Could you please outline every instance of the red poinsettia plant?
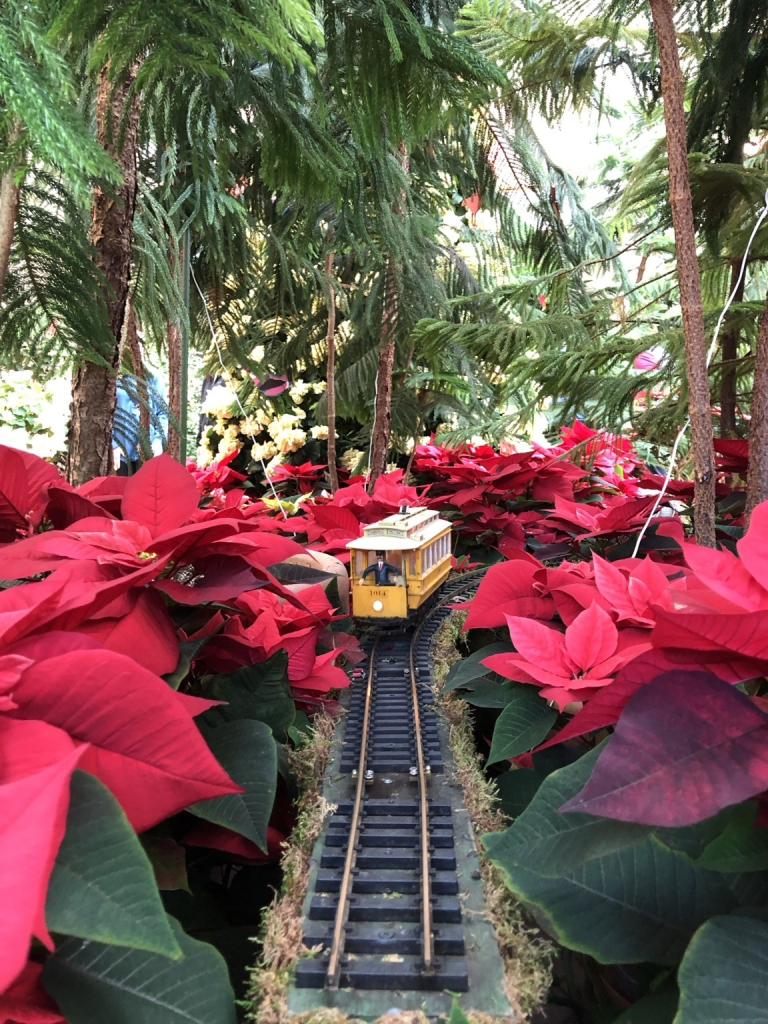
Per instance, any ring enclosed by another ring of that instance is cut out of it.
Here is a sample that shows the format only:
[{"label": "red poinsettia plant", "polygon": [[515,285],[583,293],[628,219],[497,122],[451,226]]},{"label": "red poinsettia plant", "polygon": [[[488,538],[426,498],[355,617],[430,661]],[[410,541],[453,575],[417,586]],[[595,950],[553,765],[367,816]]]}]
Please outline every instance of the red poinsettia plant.
[{"label": "red poinsettia plant", "polygon": [[[475,704],[491,743],[489,761],[510,766],[498,781],[503,806],[513,820],[506,830],[483,837],[489,856],[503,871],[512,889],[536,910],[545,928],[564,944],[605,964],[647,963],[635,993],[640,1011],[658,1018],[688,1024],[722,1019],[709,1011],[727,1003],[733,991],[744,993],[745,1019],[756,1019],[768,991],[762,967],[768,894],[768,502],[754,510],[749,529],[733,551],[702,549],[675,530],[679,551],[669,562],[631,558],[608,560],[593,553],[584,561],[545,565],[526,552],[489,569],[469,609],[466,626],[474,653],[449,674],[447,685]],[[625,515],[633,516],[631,497]]]},{"label": "red poinsettia plant", "polygon": [[82,1018],[90,984],[72,985],[85,957],[94,952],[113,968],[116,986],[124,964],[127,977],[139,962],[163,985],[192,986],[205,976],[229,1015],[233,998],[219,954],[187,936],[165,912],[157,886],[184,887],[184,847],[224,851],[242,865],[276,857],[291,821],[279,805],[278,746],[298,739],[299,706],[315,707],[349,680],[337,661],[359,658],[354,638],[337,628],[343,623],[331,575],[306,567],[307,549],[288,537],[265,532],[239,508],[199,508],[200,491],[192,474],[165,455],[151,460],[133,477],[99,479],[74,490],[50,465],[26,453],[0,447],[0,679],[0,844],[4,869],[0,877],[0,1019],[20,1022]]}]

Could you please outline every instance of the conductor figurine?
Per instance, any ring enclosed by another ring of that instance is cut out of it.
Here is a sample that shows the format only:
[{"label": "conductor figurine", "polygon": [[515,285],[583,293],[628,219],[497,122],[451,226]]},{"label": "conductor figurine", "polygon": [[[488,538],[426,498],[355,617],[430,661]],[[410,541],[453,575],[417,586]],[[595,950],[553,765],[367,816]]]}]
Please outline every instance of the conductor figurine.
[{"label": "conductor figurine", "polygon": [[384,560],[384,552],[380,551],[376,553],[377,561],[364,570],[361,577],[363,580],[368,574],[374,573],[375,584],[381,586],[387,586],[392,585],[390,579],[390,574],[398,574],[399,570],[394,566]]}]

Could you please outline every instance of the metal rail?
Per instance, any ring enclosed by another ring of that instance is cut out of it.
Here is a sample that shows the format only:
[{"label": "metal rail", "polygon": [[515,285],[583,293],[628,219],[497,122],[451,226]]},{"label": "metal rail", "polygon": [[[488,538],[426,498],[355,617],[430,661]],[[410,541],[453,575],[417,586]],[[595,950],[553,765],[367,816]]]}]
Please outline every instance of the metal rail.
[{"label": "metal rail", "polygon": [[372,692],[376,650],[379,642],[377,638],[372,647],[369,659],[369,669],[367,683],[355,796],[350,825],[350,832],[340,890],[339,903],[336,916],[326,978],[326,989],[337,990],[339,986],[346,925],[349,913],[352,879],[357,853],[364,787]]},{"label": "metal rail", "polygon": [[[421,629],[427,620],[442,606],[457,595],[465,584],[482,573],[485,569],[460,575],[442,586],[449,592],[429,610],[412,635],[409,653],[409,666],[419,799],[422,949],[422,970],[426,975],[435,968],[428,790],[429,767],[425,762],[415,660],[415,651]],[[376,654],[380,638],[377,636],[370,653],[355,794],[350,823],[350,830],[326,974],[325,988],[333,992],[339,988],[354,871],[359,843],[366,775]]]},{"label": "metal rail", "polygon": [[421,730],[421,724],[414,656],[416,641],[418,634],[418,629],[412,639],[409,654],[409,663],[414,717],[419,793],[421,878],[422,908],[421,914],[422,924],[422,958],[424,972],[432,971],[434,958],[430,855],[429,810],[427,788],[427,772],[424,757]]}]

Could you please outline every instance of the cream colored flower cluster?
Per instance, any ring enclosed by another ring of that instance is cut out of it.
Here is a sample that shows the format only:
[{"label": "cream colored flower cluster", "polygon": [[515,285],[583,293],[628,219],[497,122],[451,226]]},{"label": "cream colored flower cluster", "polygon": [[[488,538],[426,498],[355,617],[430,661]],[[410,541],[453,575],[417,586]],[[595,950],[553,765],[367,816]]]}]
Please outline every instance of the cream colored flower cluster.
[{"label": "cream colored flower cluster", "polygon": [[266,428],[279,452],[284,455],[298,450],[306,443],[307,435],[305,431],[298,426],[301,421],[306,415],[301,409],[294,409],[293,413],[282,414],[269,423]]},{"label": "cream colored flower cluster", "polygon": [[[311,383],[298,379],[287,392],[294,406],[291,412],[278,414],[269,399],[263,399],[264,407],[253,410],[247,417],[236,417],[234,410],[237,404],[236,394],[232,388],[222,385],[211,388],[202,407],[203,413],[215,419],[215,424],[204,431],[196,458],[198,467],[206,468],[220,458],[244,446],[243,435],[254,440],[251,451],[253,459],[268,462],[268,473],[283,461],[285,456],[302,448],[310,436],[317,440],[327,440],[328,428],[324,425],[317,425],[308,430],[302,424],[308,414],[298,406],[308,394],[321,395],[327,388],[326,382]],[[213,439],[214,433],[222,438],[216,447]],[[269,434],[269,440],[256,440],[265,434]]]},{"label": "cream colored flower cluster", "polygon": [[311,392],[318,396],[325,391],[327,387],[326,382],[318,382],[313,384],[300,379],[294,382],[288,393],[290,400],[296,405],[300,404],[304,397]]},{"label": "cream colored flower cluster", "polygon": [[202,412],[206,415],[219,419],[231,417],[231,411],[237,404],[237,395],[233,389],[225,385],[215,385],[207,394],[202,406]]}]

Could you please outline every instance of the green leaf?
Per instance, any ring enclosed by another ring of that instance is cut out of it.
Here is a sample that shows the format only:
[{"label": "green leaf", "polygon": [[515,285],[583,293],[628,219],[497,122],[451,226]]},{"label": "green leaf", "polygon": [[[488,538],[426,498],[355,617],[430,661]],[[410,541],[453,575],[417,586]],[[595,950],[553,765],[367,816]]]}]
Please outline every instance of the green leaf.
[{"label": "green leaf", "polygon": [[167,891],[176,890],[190,891],[186,868],[186,850],[172,838],[144,833],[141,837],[141,842],[154,871],[156,883],[159,889]]},{"label": "green leaf", "polygon": [[45,916],[51,932],[152,952],[174,959],[182,955],[170,927],[158,892],[152,867],[133,829],[116,799],[98,779],[82,770],[73,774],[65,835],[57,855],[47,894]]},{"label": "green leaf", "polygon": [[461,695],[462,699],[474,706],[488,708],[496,708],[501,709],[507,706],[514,698],[517,691],[515,685],[507,682],[481,681]]},{"label": "green leaf", "polygon": [[557,718],[558,710],[549,707],[533,688],[521,686],[503,710],[495,726],[488,764],[492,764],[518,755],[530,750],[544,739]]},{"label": "green leaf", "polygon": [[681,991],[680,1006],[673,1024],[768,1024],[768,923],[741,917],[715,917],[704,924],[695,934],[685,954],[677,975]]},{"label": "green leaf", "polygon": [[224,959],[212,946],[188,937],[173,918],[168,918],[183,952],[183,958],[175,962],[154,954],[73,939],[66,940],[46,962],[42,978],[44,987],[56,1001],[70,1024],[219,1024],[235,1024],[235,998]]},{"label": "green leaf", "polygon": [[311,723],[306,713],[302,711],[297,711],[294,722],[288,729],[288,735],[296,748],[301,748],[307,741],[311,734]]},{"label": "green leaf", "polygon": [[672,977],[655,991],[649,993],[613,1020],[611,1024],[673,1024],[679,1001],[679,991]]},{"label": "green leaf", "polygon": [[178,690],[181,684],[187,676],[190,670],[192,662],[198,653],[207,643],[210,637],[205,637],[198,639],[179,642],[179,659],[175,671],[162,676],[174,690]]},{"label": "green leaf", "polygon": [[722,833],[708,845],[696,862],[700,867],[727,873],[756,872],[768,870],[768,834],[765,829],[755,827],[754,823],[757,809],[757,805],[752,801],[738,808],[739,814],[730,822]]},{"label": "green leaf", "polygon": [[273,806],[277,783],[277,752],[275,740],[268,725],[262,722],[244,720],[220,724],[215,727],[202,727],[201,731],[212,752],[234,781],[245,789],[243,794],[230,794],[195,803],[189,809],[193,814],[239,833],[252,841],[263,850],[267,850],[267,829]]},{"label": "green leaf", "polygon": [[505,862],[501,864],[512,890],[540,911],[544,928],[569,948],[588,953],[601,963],[629,963],[649,961],[661,964],[675,964],[680,958],[693,932],[711,916],[730,912],[739,903],[721,875],[696,868],[684,854],[675,852],[649,837],[632,846],[608,855],[590,860],[570,874],[553,879]]},{"label": "green leaf", "polygon": [[542,775],[532,769],[513,768],[497,778],[496,782],[501,802],[501,809],[509,818],[517,818],[532,801],[543,781]]},{"label": "green leaf", "polygon": [[530,804],[506,831],[483,836],[483,842],[490,857],[503,868],[513,865],[524,867],[544,876],[569,875],[578,867],[591,859],[611,853],[640,841],[650,833],[650,827],[579,813],[559,813],[559,807],[583,788],[602,749],[602,744],[574,763],[551,774],[544,780]]},{"label": "green leaf", "polygon": [[508,642],[498,642],[487,646],[471,654],[466,658],[452,666],[446,677],[444,691],[450,691],[466,687],[478,680],[484,679],[492,674],[488,668],[481,664],[482,660],[494,654],[514,652],[514,646]]},{"label": "green leaf", "polygon": [[729,823],[739,816],[743,805],[735,805],[722,809],[718,814],[691,825],[681,827],[669,828],[663,827],[654,829],[654,833],[658,840],[674,850],[682,851],[695,861],[702,856],[707,846],[723,833]]},{"label": "green leaf", "polygon": [[296,710],[287,677],[287,654],[280,652],[265,662],[240,669],[233,673],[214,677],[203,696],[226,702],[225,706],[213,708],[198,719],[215,724],[218,720],[231,721],[247,719],[265,722],[272,730],[278,742],[284,742],[289,727],[294,721]]},{"label": "green leaf", "polygon": [[451,1011],[447,1024],[471,1024],[471,1023],[459,1004],[458,997],[454,994]]}]

